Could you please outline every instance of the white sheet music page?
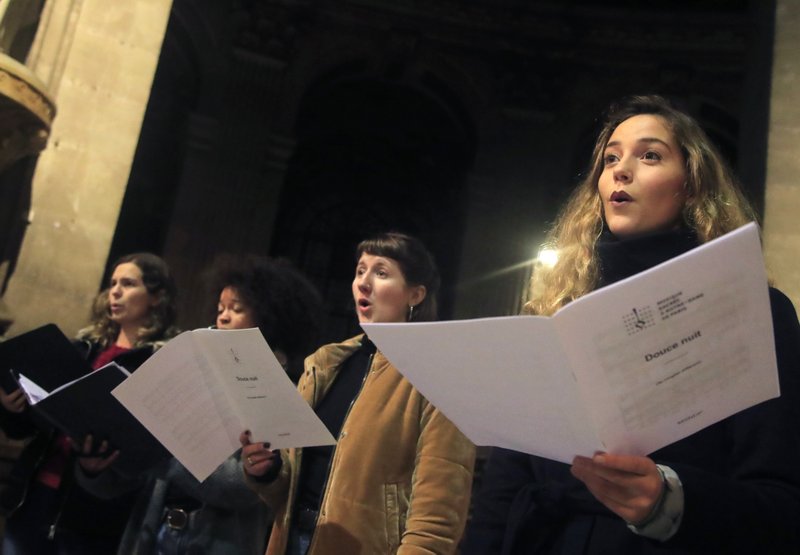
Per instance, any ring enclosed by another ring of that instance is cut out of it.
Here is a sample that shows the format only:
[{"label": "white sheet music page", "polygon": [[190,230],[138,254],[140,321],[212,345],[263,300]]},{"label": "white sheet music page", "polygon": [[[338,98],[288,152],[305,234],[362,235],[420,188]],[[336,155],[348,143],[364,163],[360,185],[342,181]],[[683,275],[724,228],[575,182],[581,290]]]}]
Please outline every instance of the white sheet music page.
[{"label": "white sheet music page", "polygon": [[588,410],[593,416],[595,429],[609,452],[646,454],[689,435],[746,408],[779,395],[779,390],[768,288],[757,227],[750,224],[658,266],[590,294],[561,310],[555,319],[581,389]]},{"label": "white sheet music page", "polygon": [[380,350],[417,389],[477,445],[493,445],[535,454],[558,460],[570,460],[575,453],[592,452],[603,447],[593,430],[555,330],[550,318],[525,316],[444,322],[387,324],[362,324],[363,328]]},{"label": "white sheet music page", "polygon": [[271,351],[259,330],[254,328],[246,330],[216,330],[204,329],[184,332],[169,342],[152,356],[111,393],[201,482],[239,448],[238,435],[242,431],[249,428],[255,441],[268,441],[275,448],[334,444],[333,437],[300,395]]},{"label": "white sheet music page", "polygon": [[478,445],[496,445],[570,463],[575,454],[592,455],[595,450],[645,455],[744,409],[779,394],[767,283],[757,228],[750,224],[650,270],[594,292],[574,302],[551,317],[526,316],[445,322],[361,325],[371,339],[408,380]]}]

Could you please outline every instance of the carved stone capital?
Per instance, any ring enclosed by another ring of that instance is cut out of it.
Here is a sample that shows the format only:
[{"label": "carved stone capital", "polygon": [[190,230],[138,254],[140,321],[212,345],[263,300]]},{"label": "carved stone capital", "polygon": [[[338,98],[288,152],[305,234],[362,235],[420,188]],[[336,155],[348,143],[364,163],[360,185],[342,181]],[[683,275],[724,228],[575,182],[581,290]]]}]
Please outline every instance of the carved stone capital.
[{"label": "carved stone capital", "polygon": [[45,91],[45,87],[34,74],[23,65],[0,53],[0,171],[22,157],[40,152],[46,145],[51,125],[56,111],[55,104]]}]

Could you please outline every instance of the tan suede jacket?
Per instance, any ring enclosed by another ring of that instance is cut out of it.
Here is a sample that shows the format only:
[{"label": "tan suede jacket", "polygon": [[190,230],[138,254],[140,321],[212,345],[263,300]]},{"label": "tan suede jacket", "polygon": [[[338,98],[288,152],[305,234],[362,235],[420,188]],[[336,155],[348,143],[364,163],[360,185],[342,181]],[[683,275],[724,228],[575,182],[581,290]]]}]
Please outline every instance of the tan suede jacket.
[{"label": "tan suede jacket", "polygon": [[[435,408],[378,352],[374,357],[362,387],[347,415],[338,438],[320,508],[320,513],[308,555],[454,554],[464,528],[470,499],[475,450],[474,445],[443,415]],[[277,512],[266,555],[281,555],[285,553],[303,449],[289,449],[281,452],[283,463],[278,479],[267,484],[248,478],[248,484]],[[305,372],[297,385],[301,393],[313,408],[326,394],[342,363],[359,347],[362,335],[342,343],[326,345],[305,360]]]}]

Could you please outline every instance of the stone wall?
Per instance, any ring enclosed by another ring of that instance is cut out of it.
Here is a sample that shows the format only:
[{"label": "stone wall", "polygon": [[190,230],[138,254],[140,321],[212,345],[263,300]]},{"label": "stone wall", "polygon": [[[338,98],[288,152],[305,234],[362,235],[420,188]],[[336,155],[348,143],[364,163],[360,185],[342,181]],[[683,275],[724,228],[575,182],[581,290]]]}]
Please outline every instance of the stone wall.
[{"label": "stone wall", "polygon": [[796,308],[800,306],[800,145],[800,105],[798,101],[798,86],[800,82],[800,65],[798,55],[800,47],[800,5],[795,0],[777,0],[772,84],[764,227],[764,242],[767,265],[776,285],[790,297]]},{"label": "stone wall", "polygon": [[16,270],[10,281],[4,300],[16,316],[9,334],[14,335],[49,322],[56,322],[68,336],[87,323],[89,307],[99,287],[119,213],[171,6],[171,0],[132,0],[116,3],[111,10],[106,0],[50,0],[45,7],[38,32],[27,65],[43,80],[55,99],[58,109],[48,147],[40,156],[33,180],[31,222],[25,236]]}]

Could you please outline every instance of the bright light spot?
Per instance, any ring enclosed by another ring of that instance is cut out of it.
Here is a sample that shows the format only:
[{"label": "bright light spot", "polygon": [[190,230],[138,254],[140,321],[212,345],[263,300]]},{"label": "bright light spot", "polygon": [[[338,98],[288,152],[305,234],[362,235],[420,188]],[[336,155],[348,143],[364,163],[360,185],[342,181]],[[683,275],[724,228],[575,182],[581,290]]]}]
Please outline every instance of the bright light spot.
[{"label": "bright light spot", "polygon": [[551,268],[555,265],[558,259],[558,255],[556,250],[552,249],[543,249],[539,251],[536,261],[546,267]]}]

